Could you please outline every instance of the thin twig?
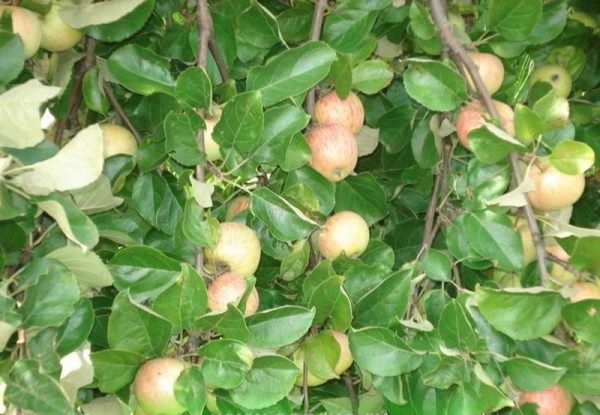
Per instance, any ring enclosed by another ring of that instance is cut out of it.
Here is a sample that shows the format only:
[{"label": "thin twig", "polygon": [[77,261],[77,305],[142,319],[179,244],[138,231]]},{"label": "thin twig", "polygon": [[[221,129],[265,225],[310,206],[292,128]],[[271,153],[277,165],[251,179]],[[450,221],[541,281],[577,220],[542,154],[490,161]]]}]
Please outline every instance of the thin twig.
[{"label": "thin twig", "polygon": [[[459,67],[462,64],[466,67],[488,112],[493,118],[500,119],[499,114],[494,104],[493,100],[482,79],[477,68],[462,45],[457,41],[452,32],[451,25],[445,13],[445,5],[443,0],[430,0],[432,16],[443,43],[451,51],[451,55]],[[528,203],[523,207],[532,236],[536,250],[541,281],[543,285],[547,285],[549,281],[549,276],[545,261],[546,255],[540,231],[536,221],[534,213],[526,193],[525,197]],[[509,155],[509,160],[514,178],[517,184],[522,183],[522,176],[517,155],[513,153]]]},{"label": "thin twig", "polygon": [[308,378],[308,368],[305,361],[304,361],[303,366],[303,382],[302,386],[303,392],[303,400],[304,414],[308,415],[309,413],[310,415],[310,410],[309,397],[307,380]]},{"label": "thin twig", "polygon": [[76,119],[76,114],[82,99],[82,88],[83,78],[88,69],[94,65],[96,60],[95,53],[96,40],[90,37],[86,37],[84,41],[86,55],[83,60],[78,65],[75,76],[73,87],[69,101],[68,111],[68,115],[58,120],[54,136],[54,144],[59,145],[62,140],[67,124],[70,120]]},{"label": "thin twig", "polygon": [[229,80],[229,69],[226,62],[223,57],[220,53],[217,46],[217,45],[213,35],[209,40],[208,46],[211,54],[216,64],[220,74],[223,83]]},{"label": "thin twig", "polygon": [[120,119],[128,128],[134,136],[137,142],[140,143],[141,141],[141,136],[140,134],[132,123],[128,116],[127,116],[109,84],[105,81],[103,81],[103,89],[108,100],[118,115]]},{"label": "thin twig", "polygon": [[[318,0],[314,10],[309,40],[319,40],[323,23],[324,15],[325,10],[327,5],[327,0]],[[306,113],[312,117],[314,114],[315,97],[316,93],[316,87],[312,87],[308,92],[307,96],[305,100],[305,109]]]},{"label": "thin twig", "polygon": [[359,400],[353,384],[352,379],[349,373],[345,372],[343,376],[346,387],[348,391],[349,397],[351,403],[352,413],[354,415],[358,415],[359,411]]}]

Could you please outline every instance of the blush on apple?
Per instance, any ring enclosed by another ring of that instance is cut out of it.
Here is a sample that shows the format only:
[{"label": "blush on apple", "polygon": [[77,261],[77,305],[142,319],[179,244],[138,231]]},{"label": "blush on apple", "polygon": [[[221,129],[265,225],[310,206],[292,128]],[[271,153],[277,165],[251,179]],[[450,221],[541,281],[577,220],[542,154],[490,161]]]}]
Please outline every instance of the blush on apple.
[{"label": "blush on apple", "polygon": [[[470,52],[469,55],[476,67],[486,87],[490,94],[493,94],[499,90],[504,80],[504,67],[502,61],[495,55],[490,53],[476,52]],[[470,75],[465,70],[467,81],[471,89],[475,90],[476,89]]]},{"label": "blush on apple", "polygon": [[176,400],[174,392],[174,386],[179,376],[186,366],[184,362],[178,359],[169,357],[162,357],[148,360],[141,365],[136,374],[133,384],[133,392],[139,406],[145,411],[152,414],[177,415],[184,413],[187,410]]},{"label": "blush on apple", "polygon": [[355,257],[361,255],[366,249],[368,245],[370,236],[369,228],[367,222],[357,213],[350,211],[340,211],[327,219],[323,227],[318,233],[317,244],[319,252],[326,258],[332,260],[343,254],[349,257]]},{"label": "blush on apple", "polygon": [[228,221],[232,220],[236,215],[249,208],[251,203],[251,198],[247,196],[239,196],[231,200],[227,208],[225,215],[225,220]]},{"label": "blush on apple", "polygon": [[[456,119],[456,131],[459,141],[465,148],[470,149],[468,137],[469,132],[482,126],[484,122],[491,119],[485,108],[483,103],[478,100],[474,100],[462,107],[459,112]],[[493,100],[501,119],[501,125],[504,130],[512,136],[515,132],[514,125],[514,113],[511,107],[502,102]]]},{"label": "blush on apple", "polygon": [[40,16],[36,13],[24,8],[14,6],[0,5],[0,17],[6,12],[10,12],[12,20],[12,32],[20,36],[20,37],[23,42],[25,51],[25,58],[30,58],[37,52],[40,46],[42,38],[42,28]]},{"label": "blush on apple", "polygon": [[347,98],[341,99],[334,90],[316,101],[314,111],[316,120],[318,124],[339,124],[346,127],[355,135],[360,130],[364,123],[364,108],[359,98],[354,92],[350,92]]},{"label": "blush on apple", "polygon": [[216,246],[212,248],[207,248],[204,250],[205,258],[205,267],[208,273],[215,275],[219,275],[225,272],[231,271],[244,277],[252,275],[257,269],[260,261],[261,253],[261,246],[256,232],[251,228],[244,224],[236,222],[222,222],[219,227],[219,239]]},{"label": "blush on apple", "polygon": [[350,130],[338,124],[326,124],[312,127],[307,131],[306,136],[307,141],[311,149],[311,157],[310,166],[319,172],[330,181],[335,182],[341,181],[354,171],[358,160],[358,145],[355,137]]},{"label": "blush on apple", "polygon": [[521,393],[518,402],[518,406],[522,406],[529,403],[537,405],[537,415],[568,415],[574,403],[573,396],[561,386],[557,384],[543,390],[537,391],[526,391]]},{"label": "blush on apple", "polygon": [[[232,272],[228,272],[215,278],[210,284],[207,290],[208,304],[208,308],[214,312],[221,313],[227,310],[228,303],[237,306],[247,289],[247,284],[245,278]],[[259,304],[259,298],[257,290],[254,286],[247,299],[245,307],[243,311],[245,316],[253,315],[257,311]]]}]

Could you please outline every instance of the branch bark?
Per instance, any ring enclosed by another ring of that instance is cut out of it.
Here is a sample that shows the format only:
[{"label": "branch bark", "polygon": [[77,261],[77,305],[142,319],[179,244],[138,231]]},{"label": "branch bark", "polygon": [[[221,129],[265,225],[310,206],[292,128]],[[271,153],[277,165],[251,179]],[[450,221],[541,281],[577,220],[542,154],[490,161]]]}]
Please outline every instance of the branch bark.
[{"label": "branch bark", "polygon": [[[327,4],[327,0],[318,0],[314,10],[313,17],[309,39],[312,40],[319,40],[323,23],[324,18],[324,14]],[[306,113],[313,117],[314,113],[315,98],[316,92],[316,87],[312,87],[308,92],[307,96],[305,100],[305,109]]]},{"label": "branch bark", "polygon": [[111,104],[117,113],[122,122],[127,126],[134,136],[139,145],[141,141],[141,136],[124,111],[113,91],[109,84],[105,81],[103,81],[103,89],[106,95],[108,100]]},{"label": "branch bark", "polygon": [[[475,65],[469,56],[463,45],[459,43],[452,33],[451,25],[445,13],[445,2],[442,0],[430,0],[430,6],[433,19],[435,24],[438,29],[443,44],[450,50],[452,58],[458,66],[464,65],[475,85],[479,96],[483,102],[489,114],[494,118],[500,118],[499,114],[493,102],[493,100],[482,79]],[[527,194],[524,195],[528,202],[523,209],[532,235],[536,251],[541,282],[546,286],[549,282],[549,276],[546,264],[546,255],[540,230],[537,224],[534,213],[528,198]],[[518,186],[523,180],[519,164],[518,156],[513,153],[509,155],[509,161],[515,181]]]}]

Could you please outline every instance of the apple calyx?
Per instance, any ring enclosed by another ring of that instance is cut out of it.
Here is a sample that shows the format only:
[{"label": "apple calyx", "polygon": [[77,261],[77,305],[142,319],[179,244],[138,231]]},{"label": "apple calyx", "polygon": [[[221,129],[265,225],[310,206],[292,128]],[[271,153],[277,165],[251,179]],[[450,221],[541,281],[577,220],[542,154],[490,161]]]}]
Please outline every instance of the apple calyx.
[{"label": "apple calyx", "polygon": [[219,226],[219,238],[217,243],[213,248],[204,248],[205,260],[205,268],[208,273],[214,275],[219,275],[230,271],[245,277],[252,275],[257,269],[260,261],[261,253],[261,248],[257,233],[251,228],[244,224],[236,222],[222,222]]}]

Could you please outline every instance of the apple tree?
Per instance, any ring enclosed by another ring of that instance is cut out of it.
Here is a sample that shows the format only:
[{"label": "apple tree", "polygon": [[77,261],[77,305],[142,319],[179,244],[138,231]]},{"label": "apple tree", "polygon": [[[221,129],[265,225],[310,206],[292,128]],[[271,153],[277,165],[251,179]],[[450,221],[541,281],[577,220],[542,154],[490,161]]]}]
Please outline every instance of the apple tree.
[{"label": "apple tree", "polygon": [[104,0],[3,0],[0,13],[0,413],[58,415],[302,413],[431,415],[436,414],[600,415],[600,160],[600,3],[581,0],[267,0]]}]

